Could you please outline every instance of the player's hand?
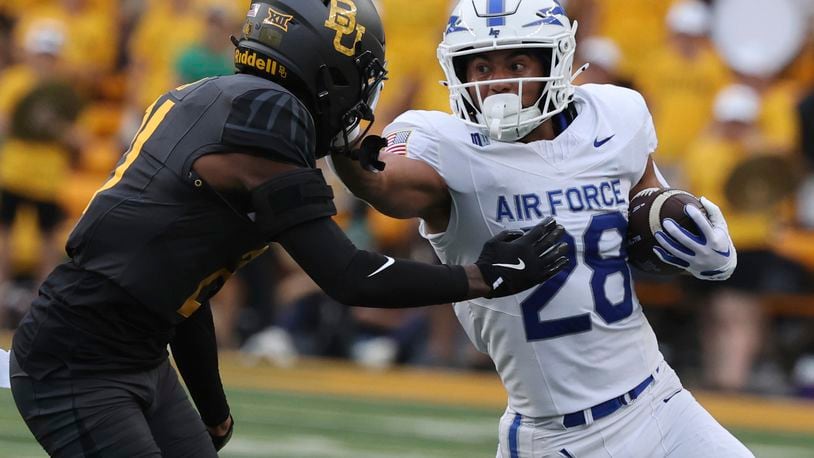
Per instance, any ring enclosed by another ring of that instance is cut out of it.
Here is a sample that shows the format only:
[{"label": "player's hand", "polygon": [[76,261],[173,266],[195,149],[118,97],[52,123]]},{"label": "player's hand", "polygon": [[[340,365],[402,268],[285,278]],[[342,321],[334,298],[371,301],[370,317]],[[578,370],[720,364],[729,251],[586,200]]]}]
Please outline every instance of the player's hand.
[{"label": "player's hand", "polygon": [[701,231],[701,237],[697,236],[682,227],[671,219],[664,219],[662,226],[667,233],[659,231],[654,235],[662,247],[653,247],[654,252],[663,262],[685,269],[697,278],[707,280],[726,280],[731,276],[737,264],[737,254],[728,232],[728,228],[722,213],[718,207],[703,196],[700,200],[710,218],[705,217],[700,210],[693,206],[687,204],[685,211],[695,223]]},{"label": "player's hand", "polygon": [[363,139],[359,148],[351,151],[350,154],[351,159],[358,160],[361,166],[366,170],[375,173],[383,171],[385,167],[385,163],[379,160],[379,154],[381,149],[387,146],[387,140],[379,136],[371,135]]},{"label": "player's hand", "polygon": [[211,427],[207,426],[207,430],[213,442],[215,449],[219,451],[228,443],[232,436],[234,428],[234,421],[231,415],[224,422],[219,425]]},{"label": "player's hand", "polygon": [[486,242],[476,264],[491,291],[486,297],[490,298],[507,296],[523,291],[547,280],[559,272],[567,263],[567,244],[561,241],[564,230],[553,218],[547,217],[528,232],[518,231],[503,231]]}]

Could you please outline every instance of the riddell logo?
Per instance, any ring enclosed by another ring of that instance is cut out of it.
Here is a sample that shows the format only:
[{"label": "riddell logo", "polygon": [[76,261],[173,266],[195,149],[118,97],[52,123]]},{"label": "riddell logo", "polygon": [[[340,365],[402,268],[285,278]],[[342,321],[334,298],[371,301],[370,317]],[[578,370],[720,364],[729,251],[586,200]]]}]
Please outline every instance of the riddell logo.
[{"label": "riddell logo", "polygon": [[271,58],[257,54],[256,52],[248,50],[242,51],[239,49],[235,50],[234,60],[235,64],[240,64],[250,66],[273,76],[277,76],[284,79],[287,77],[287,70],[285,66],[281,65],[275,60]]}]

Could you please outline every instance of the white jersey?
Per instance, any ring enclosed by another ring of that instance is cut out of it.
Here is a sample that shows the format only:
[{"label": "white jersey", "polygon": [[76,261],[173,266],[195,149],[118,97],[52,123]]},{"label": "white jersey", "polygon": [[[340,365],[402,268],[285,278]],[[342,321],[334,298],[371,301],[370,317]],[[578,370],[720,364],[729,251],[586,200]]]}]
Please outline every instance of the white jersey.
[{"label": "white jersey", "polygon": [[550,142],[506,143],[495,141],[451,115],[442,112],[412,111],[403,114],[384,130],[392,151],[402,149],[409,157],[427,162],[446,180],[452,199],[451,217],[446,232],[430,235],[422,221],[421,234],[429,240],[443,263],[474,264],[485,241],[504,229],[529,228],[549,214],[565,227],[571,248],[570,263],[560,274],[538,287],[507,298],[472,300],[455,304],[455,313],[475,347],[491,356],[509,395],[509,408],[527,417],[552,417],[585,409],[628,392],[652,374],[662,359],[652,330],[633,291],[631,274],[626,261],[625,242],[629,190],[642,178],[649,155],[657,147],[653,122],[643,99],[636,91],[608,85],[585,85],[576,88],[575,101],[579,114],[567,129]]}]

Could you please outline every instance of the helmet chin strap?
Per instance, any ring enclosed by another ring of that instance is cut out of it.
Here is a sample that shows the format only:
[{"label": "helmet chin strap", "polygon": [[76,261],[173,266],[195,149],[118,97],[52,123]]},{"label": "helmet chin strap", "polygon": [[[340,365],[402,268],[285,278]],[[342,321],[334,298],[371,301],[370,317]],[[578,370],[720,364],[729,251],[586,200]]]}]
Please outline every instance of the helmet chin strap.
[{"label": "helmet chin strap", "polygon": [[541,115],[541,111],[536,103],[530,107],[522,108],[521,99],[517,94],[511,93],[492,95],[483,100],[481,114],[488,128],[489,137],[499,141],[514,142],[524,137],[541,124],[542,120],[536,123],[523,123]]}]

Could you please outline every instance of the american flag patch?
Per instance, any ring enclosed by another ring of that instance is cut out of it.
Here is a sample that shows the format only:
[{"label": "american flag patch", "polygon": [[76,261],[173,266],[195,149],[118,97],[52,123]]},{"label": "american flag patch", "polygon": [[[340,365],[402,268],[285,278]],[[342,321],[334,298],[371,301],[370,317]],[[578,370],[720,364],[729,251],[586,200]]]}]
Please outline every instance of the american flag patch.
[{"label": "american flag patch", "polygon": [[404,155],[407,153],[407,142],[412,131],[407,130],[405,131],[397,131],[389,134],[385,137],[387,141],[387,146],[384,153],[388,153]]}]

